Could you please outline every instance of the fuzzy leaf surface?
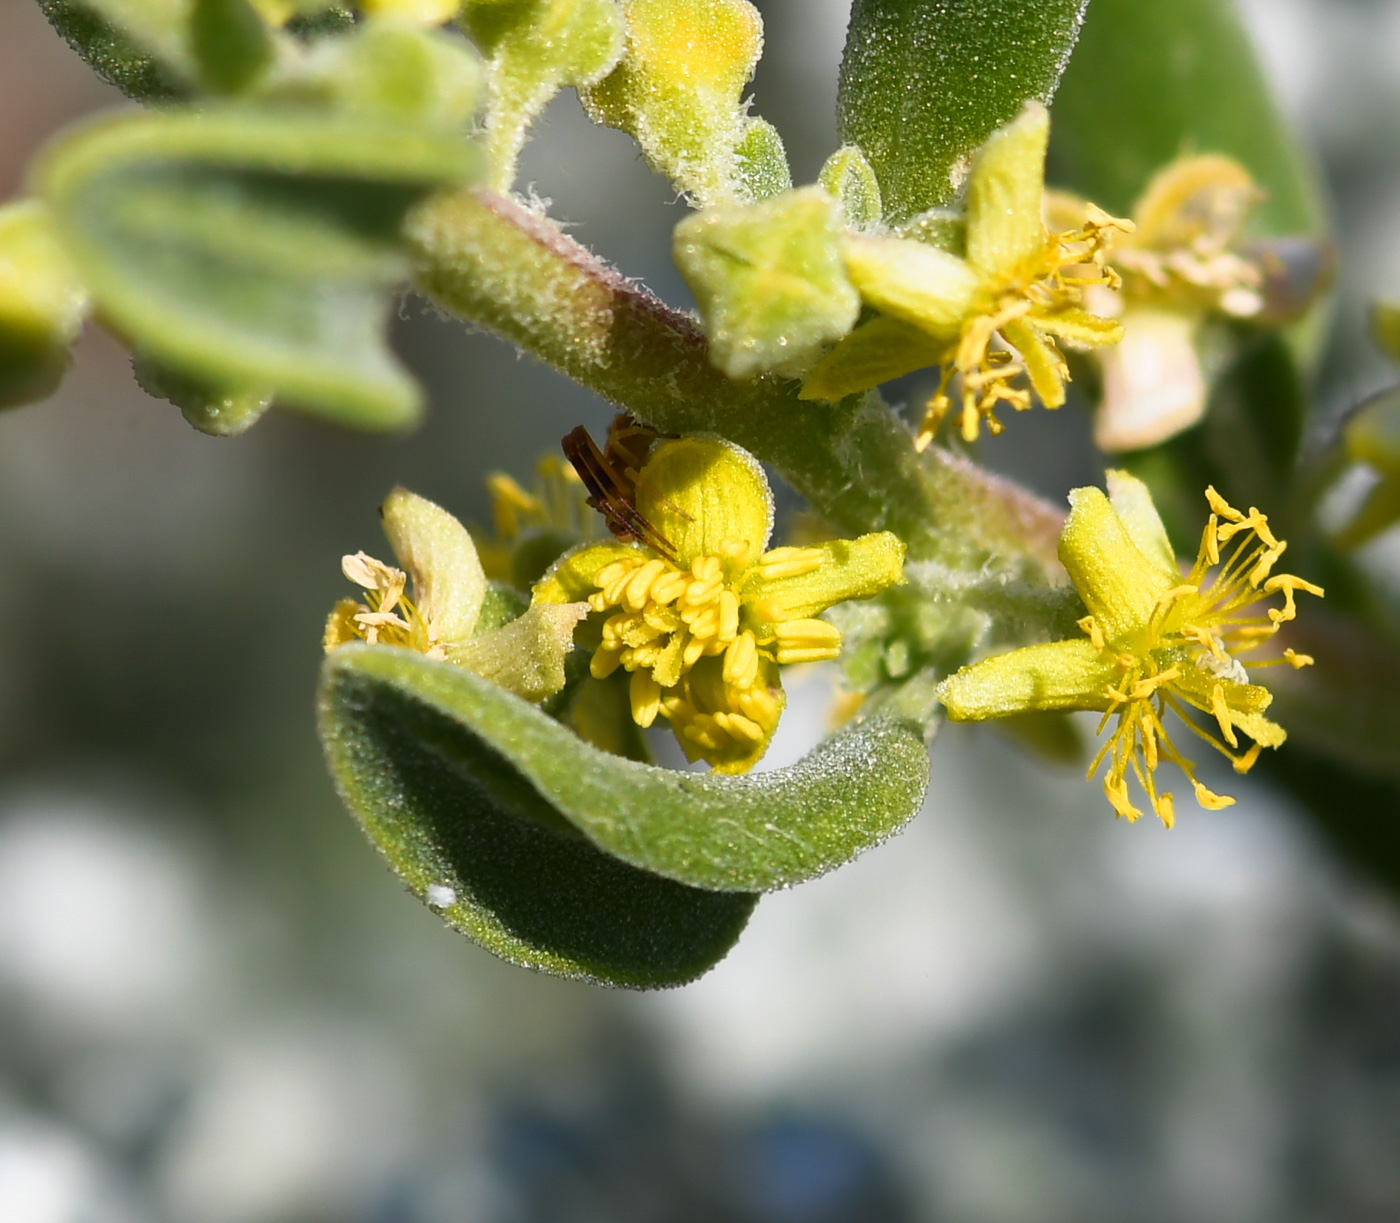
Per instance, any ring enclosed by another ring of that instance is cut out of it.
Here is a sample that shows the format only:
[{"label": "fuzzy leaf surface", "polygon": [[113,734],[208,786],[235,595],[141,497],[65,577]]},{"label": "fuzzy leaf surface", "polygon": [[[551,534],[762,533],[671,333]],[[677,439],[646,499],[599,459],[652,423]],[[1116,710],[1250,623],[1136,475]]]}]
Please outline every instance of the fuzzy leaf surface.
[{"label": "fuzzy leaf surface", "polygon": [[[345,793],[372,792],[398,825],[409,820],[410,795],[387,782],[376,790],[377,771],[392,780],[396,755],[417,740],[398,733],[376,710],[418,711],[410,721],[458,744],[472,785],[453,781],[444,764],[441,784],[455,786],[456,809],[438,808],[441,830],[418,821],[417,837],[441,836],[471,826],[489,793],[507,813],[574,833],[632,867],[694,887],[721,892],[757,892],[780,888],[818,876],[892,835],[918,811],[928,783],[928,759],[922,728],[911,718],[878,713],[843,729],[794,766],[756,775],[725,777],[658,768],[599,752],[543,713],[479,678],[404,650],[351,646],[333,652],[324,666],[321,732]],[[418,784],[432,786],[431,770],[422,771]]]},{"label": "fuzzy leaf surface", "polygon": [[[156,39],[159,45],[153,49],[132,27],[124,4],[85,3],[81,0],[38,0],[39,6],[54,28],[97,74],[137,101],[164,101],[189,96],[194,68],[181,38]],[[175,29],[181,31],[188,12],[181,9]]]},{"label": "fuzzy leaf surface", "polygon": [[754,895],[697,889],[637,869],[596,848],[551,809],[508,755],[519,728],[508,723],[488,737],[463,720],[463,704],[528,711],[525,723],[542,722],[573,738],[533,708],[466,672],[388,647],[346,646],[329,656],[323,672],[320,702],[321,738],[341,796],[399,877],[454,928],[505,960],[557,975],[624,987],[653,988],[683,984],[722,959],[742,931],[757,899]]},{"label": "fuzzy leaf surface", "polygon": [[888,222],[899,223],[927,209],[949,203],[962,185],[971,156],[996,129],[1013,118],[1029,98],[1049,102],[1072,51],[1088,0],[854,0],[840,78],[838,117],[842,142],[859,146],[876,172]]}]

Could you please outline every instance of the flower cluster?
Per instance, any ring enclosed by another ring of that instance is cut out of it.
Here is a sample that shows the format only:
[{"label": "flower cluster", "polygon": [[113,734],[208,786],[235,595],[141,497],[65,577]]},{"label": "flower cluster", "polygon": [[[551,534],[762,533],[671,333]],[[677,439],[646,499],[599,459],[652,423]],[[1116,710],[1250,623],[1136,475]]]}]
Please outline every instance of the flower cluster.
[{"label": "flower cluster", "polygon": [[[1123,336],[1121,324],[1085,309],[1085,291],[1095,287],[1118,288],[1120,278],[1105,262],[1111,236],[1134,227],[1090,205],[1072,228],[1052,235],[1042,219],[1043,173],[1049,130],[1048,111],[1032,102],[1018,118],[995,133],[978,154],[968,180],[965,249],[953,252],[913,237],[850,233],[845,240],[846,270],[865,303],[880,315],[855,329],[816,365],[803,387],[803,398],[833,400],[927,366],[940,367],[941,377],[918,434],[917,447],[926,447],[942,419],[954,409],[963,438],[975,441],[983,422],[994,434],[1002,430],[996,407],[1030,408],[1032,389],[1046,408],[1062,407],[1069,372],[1058,343],[1089,349],[1115,343]],[[961,381],[956,400],[950,391],[954,378]]]},{"label": "flower cluster", "polygon": [[841,633],[817,614],[840,601],[869,597],[902,579],[903,544],[886,532],[809,547],[769,547],[773,502],[762,469],[746,452],[716,439],[690,437],[661,443],[638,474],[637,511],[674,550],[671,558],[639,544],[610,541],[585,545],[564,556],[534,588],[536,605],[588,599],[597,633],[590,674],[601,681],[619,669],[628,673],[632,717],[641,727],[665,716],[690,759],[705,759],[720,773],[750,770],[768,747],[784,705],[780,665],[836,658],[841,648]]},{"label": "flower cluster", "polygon": [[[1164,758],[1185,772],[1200,805],[1214,810],[1234,802],[1207,789],[1166,731],[1162,717],[1169,708],[1195,734],[1230,758],[1238,772],[1248,772],[1264,747],[1277,747],[1286,739],[1284,729],[1263,715],[1273,699],[1267,688],[1252,681],[1249,671],[1276,665],[1305,666],[1313,660],[1290,649],[1265,657],[1254,656],[1296,613],[1296,591],[1322,596],[1323,590],[1299,578],[1271,572],[1285,549],[1256,508],[1242,514],[1210,488],[1206,494],[1211,511],[1196,562],[1182,574],[1145,485],[1124,472],[1109,472],[1109,496],[1095,488],[1075,489],[1058,552],[1089,612],[1079,623],[1085,637],[1022,648],[966,667],[942,683],[939,693],[953,720],[981,720],[1032,711],[1083,709],[1101,711],[1100,734],[1116,714],[1117,727],[1089,767],[1091,776],[1107,761],[1103,790],[1117,813],[1133,821],[1141,813],[1129,798],[1127,778],[1131,769],[1156,814],[1169,826],[1174,822],[1173,795],[1157,790],[1154,772]],[[1260,609],[1261,600],[1279,594],[1284,604]]]}]

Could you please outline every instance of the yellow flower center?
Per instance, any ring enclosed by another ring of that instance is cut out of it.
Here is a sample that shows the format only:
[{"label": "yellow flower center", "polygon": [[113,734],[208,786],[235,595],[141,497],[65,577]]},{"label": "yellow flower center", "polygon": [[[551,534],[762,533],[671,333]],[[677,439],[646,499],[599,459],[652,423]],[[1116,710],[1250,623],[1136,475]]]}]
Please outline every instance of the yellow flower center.
[{"label": "yellow flower center", "polygon": [[[950,347],[942,362],[940,384],[927,404],[915,445],[923,451],[954,404],[949,389],[955,377],[961,377],[958,422],[964,440],[975,441],[983,421],[995,436],[1005,428],[994,412],[1001,403],[1021,412],[1031,407],[1031,391],[1018,382],[1026,374],[1047,407],[1058,408],[1063,402],[1063,383],[1068,380],[1068,368],[1055,342],[1054,335],[1083,343],[1099,343],[1084,330],[1083,305],[1085,290],[1096,285],[1116,290],[1122,281],[1106,261],[1115,232],[1132,232],[1133,222],[1113,217],[1090,203],[1082,228],[1048,236],[1042,249],[1010,273],[989,284],[982,307],[964,323],[958,341]],[[1000,344],[1008,328],[1019,355]],[[1095,322],[1112,329],[1113,324],[1094,318]]]},{"label": "yellow flower center", "polygon": [[630,691],[633,719],[644,728],[664,713],[682,740],[711,755],[737,745],[747,750],[771,736],[782,709],[772,670],[778,664],[837,658],[842,635],[834,626],[817,619],[784,619],[781,610],[744,599],[752,578],[771,580],[800,577],[823,565],[827,555],[819,548],[780,547],[763,554],[755,565],[749,562],[750,546],[731,537],[720,542],[718,553],[697,557],[687,569],[640,551],[605,565],[593,579],[598,588],[588,601],[595,612],[612,612],[602,624],[602,642],[592,657],[591,674],[602,680],[620,667],[631,673]]},{"label": "yellow flower center", "polygon": [[[1278,656],[1246,661],[1239,656],[1255,651],[1296,615],[1295,591],[1322,596],[1322,589],[1290,574],[1269,575],[1287,545],[1273,536],[1265,516],[1252,508],[1247,516],[1230,506],[1211,488],[1206,491],[1212,510],[1194,566],[1183,583],[1162,594],[1145,629],[1126,643],[1109,643],[1092,615],[1079,622],[1095,647],[1116,657],[1121,677],[1104,692],[1109,704],[1098,729],[1101,733],[1112,714],[1118,714],[1118,727],[1088,769],[1091,777],[1108,757],[1104,791],[1117,812],[1131,820],[1141,814],[1128,799],[1126,777],[1131,768],[1160,818],[1170,827],[1175,817],[1171,794],[1157,792],[1152,775],[1162,755],[1177,765],[1192,783],[1199,804],[1217,810],[1235,801],[1210,791],[1197,779],[1194,764],[1180,754],[1163,727],[1162,714],[1170,707],[1189,729],[1229,758],[1238,773],[1249,772],[1264,746],[1277,747],[1284,739],[1283,729],[1262,716],[1272,699],[1267,689],[1250,682],[1249,670],[1281,664],[1302,667],[1313,660],[1290,649]],[[1189,715],[1188,707],[1201,711],[1216,723],[1218,735]],[[1257,609],[1262,598],[1282,592],[1285,606]],[[1255,740],[1242,752],[1237,731]]]}]

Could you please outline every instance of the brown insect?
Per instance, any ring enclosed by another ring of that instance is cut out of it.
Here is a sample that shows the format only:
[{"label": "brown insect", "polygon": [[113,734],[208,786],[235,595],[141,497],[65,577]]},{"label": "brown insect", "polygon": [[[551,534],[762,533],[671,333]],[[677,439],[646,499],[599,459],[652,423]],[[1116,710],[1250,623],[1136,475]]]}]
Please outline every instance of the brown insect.
[{"label": "brown insect", "polygon": [[605,447],[600,450],[584,426],[575,427],[561,442],[563,452],[579,476],[588,492],[587,503],[602,514],[612,534],[620,540],[642,542],[672,563],[676,562],[676,549],[646,519],[637,509],[635,499],[640,470],[659,435],[627,414],[618,414],[610,427]]}]

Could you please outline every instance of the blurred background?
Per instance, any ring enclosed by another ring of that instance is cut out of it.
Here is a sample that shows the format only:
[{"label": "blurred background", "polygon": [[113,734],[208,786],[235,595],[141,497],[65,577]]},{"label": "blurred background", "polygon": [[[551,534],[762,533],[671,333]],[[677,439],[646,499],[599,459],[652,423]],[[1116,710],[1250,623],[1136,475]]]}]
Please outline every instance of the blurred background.
[{"label": "blurred background", "polygon": [[[610,410],[559,377],[406,299],[395,322],[400,349],[433,391],[429,423],[410,439],[368,440],[276,412],[239,440],[207,438],[137,389],[118,345],[91,328],[63,390],[47,404],[0,415],[0,1221],[12,1223],[1103,1223],[1394,1223],[1400,1212],[1400,913],[1329,855],[1282,791],[1229,779],[1239,804],[1223,812],[1184,811],[1176,831],[1113,821],[1096,787],[1028,758],[990,731],[955,726],[940,733],[928,806],[907,832],[831,877],[764,900],[735,952],[699,984],[665,994],[629,996],[507,968],[451,932],[398,885],[340,807],[322,767],[311,712],[322,622],[343,587],[339,556],[381,546],[375,505],[398,482],[484,523],[483,473],[501,467],[522,478],[574,423],[605,429]],[[1367,298],[1400,286],[1400,0],[1251,0],[1242,7],[1284,105],[1314,144],[1328,181],[1343,258],[1336,337],[1317,393],[1322,419],[1392,378],[1361,329]],[[675,304],[688,304],[668,248],[681,207],[621,134],[589,127],[570,92],[551,109],[521,175],[582,238]],[[835,78],[848,7],[844,0],[759,0],[768,28],[755,109],[783,131],[798,181],[810,181],[834,143]],[[118,101],[51,32],[31,0],[0,0],[0,199],[20,190],[27,158],[64,122]],[[1029,413],[978,455],[1053,498],[1102,476],[1084,412]],[[794,757],[821,726],[790,715],[776,760]],[[1400,585],[1400,530],[1368,553]],[[818,698],[830,676],[803,678]]]}]

